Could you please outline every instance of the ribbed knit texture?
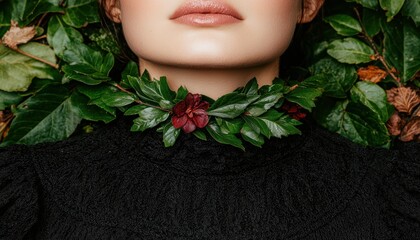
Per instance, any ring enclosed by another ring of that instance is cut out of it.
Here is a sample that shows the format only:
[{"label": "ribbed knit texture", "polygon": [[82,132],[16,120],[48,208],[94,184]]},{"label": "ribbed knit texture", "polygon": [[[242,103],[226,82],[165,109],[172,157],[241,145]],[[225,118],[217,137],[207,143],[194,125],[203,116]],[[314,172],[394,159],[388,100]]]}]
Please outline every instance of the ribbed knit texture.
[{"label": "ribbed knit texture", "polygon": [[129,133],[130,122],[119,121],[92,134],[75,137],[63,142],[39,145],[34,147],[16,146],[0,150],[0,240],[37,239],[93,239],[230,239],[382,239],[420,239],[420,144],[400,144],[393,150],[363,148],[316,126],[307,125],[302,136],[293,136],[282,139],[271,139],[260,149],[248,145],[246,152],[211,141],[201,141],[190,135],[182,135],[173,148],[163,148],[161,134],[151,131],[140,133]]}]

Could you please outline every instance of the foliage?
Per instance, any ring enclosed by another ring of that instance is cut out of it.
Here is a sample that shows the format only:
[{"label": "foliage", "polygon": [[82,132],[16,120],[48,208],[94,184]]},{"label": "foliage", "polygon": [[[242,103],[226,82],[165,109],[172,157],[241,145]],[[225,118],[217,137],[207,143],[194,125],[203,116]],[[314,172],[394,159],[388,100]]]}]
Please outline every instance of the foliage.
[{"label": "foliage", "polygon": [[[111,123],[121,111],[141,117],[144,110],[151,116],[155,114],[154,120],[167,120],[160,112],[135,105],[137,99],[166,109],[181,100],[186,91],[180,90],[176,94],[146,81],[140,81],[137,65],[131,62],[126,65],[117,60],[118,46],[106,29],[101,26],[97,0],[0,0],[0,36],[2,40],[0,47],[0,140],[2,146],[16,143],[27,144],[61,140],[69,137],[79,126],[98,122]],[[416,0],[330,0],[326,5],[323,18],[311,26],[305,39],[310,76],[295,89],[287,94],[287,100],[296,103],[309,110],[315,103],[306,99],[315,99],[322,88],[323,96],[316,104],[313,114],[317,122],[331,131],[336,132],[361,144],[375,146],[388,146],[391,141],[390,132],[405,141],[420,139],[420,75],[420,2]],[[209,112],[215,120],[206,127],[207,134],[199,130],[193,133],[202,140],[210,135],[222,142],[229,142],[241,147],[235,136],[219,137],[226,129],[235,132],[246,141],[258,146],[264,142],[261,136],[280,135],[276,124],[285,117],[265,109],[275,101],[283,102],[272,94],[273,88],[268,91],[260,89],[267,94],[244,105],[239,96],[232,98],[238,101],[234,108],[210,108]],[[241,121],[216,119],[224,114],[232,114],[230,110],[241,105],[257,116],[269,116],[264,118],[243,117]],[[166,145],[172,145],[179,132],[168,124],[161,127]],[[151,119],[139,119],[133,124],[141,127],[143,123],[152,124]],[[255,132],[255,125],[265,125],[262,132]],[[143,84],[141,91],[149,91],[145,94],[140,94],[138,84]],[[256,91],[255,86],[249,87],[248,91]],[[121,89],[129,89],[129,94]]]},{"label": "foliage", "polygon": [[322,19],[311,27],[305,39],[308,54],[309,70],[312,75],[312,84],[324,86],[325,94],[317,103],[317,107],[314,111],[314,116],[317,122],[331,131],[338,133],[360,144],[374,146],[389,146],[393,135],[403,141],[420,140],[420,78],[419,74],[420,66],[420,0],[347,0],[345,1],[328,1]]}]

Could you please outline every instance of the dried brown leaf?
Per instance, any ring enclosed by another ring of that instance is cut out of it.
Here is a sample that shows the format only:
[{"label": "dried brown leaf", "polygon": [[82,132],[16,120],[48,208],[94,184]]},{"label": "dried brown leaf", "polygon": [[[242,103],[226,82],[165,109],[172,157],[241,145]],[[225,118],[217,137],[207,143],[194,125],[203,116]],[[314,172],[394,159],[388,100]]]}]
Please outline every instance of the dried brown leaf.
[{"label": "dried brown leaf", "polygon": [[7,136],[8,132],[10,129],[10,124],[13,118],[13,114],[9,112],[5,111],[0,111],[0,141],[1,141]]},{"label": "dried brown leaf", "polygon": [[359,68],[357,72],[360,79],[364,81],[372,82],[373,83],[377,83],[381,81],[387,77],[388,75],[388,73],[380,68],[376,66],[369,66],[365,68]]},{"label": "dried brown leaf", "polygon": [[16,50],[20,44],[24,44],[28,42],[35,37],[36,33],[35,27],[33,26],[20,28],[17,22],[12,20],[10,29],[6,32],[2,39],[2,43],[6,46],[8,47]]},{"label": "dried brown leaf", "polygon": [[393,88],[389,90],[387,90],[387,94],[388,100],[392,105],[394,105],[396,109],[400,112],[411,114],[414,108],[419,104],[420,104],[420,97],[418,93],[414,90],[408,87],[400,87],[396,88]]},{"label": "dried brown leaf", "polygon": [[400,136],[400,140],[404,142],[407,142],[412,141],[416,139],[420,136],[420,117],[415,117],[411,119],[403,129]]},{"label": "dried brown leaf", "polygon": [[387,127],[390,134],[390,135],[395,136],[397,136],[401,134],[401,131],[405,124],[405,123],[399,115],[399,113],[397,112],[395,112],[388,121],[387,123]]}]

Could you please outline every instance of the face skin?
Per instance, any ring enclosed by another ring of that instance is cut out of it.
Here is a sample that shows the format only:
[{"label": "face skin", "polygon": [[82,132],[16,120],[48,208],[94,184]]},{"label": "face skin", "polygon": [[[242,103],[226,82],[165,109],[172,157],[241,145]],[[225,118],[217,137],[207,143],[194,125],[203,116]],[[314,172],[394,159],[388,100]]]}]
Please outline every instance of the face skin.
[{"label": "face skin", "polygon": [[[286,49],[291,41],[296,24],[300,21],[308,21],[315,14],[322,2],[321,0],[306,0],[310,3],[305,11],[305,16],[300,16],[301,10],[301,2],[297,0],[262,0],[227,0],[219,0],[235,9],[241,16],[241,20],[232,24],[224,24],[216,26],[196,26],[181,24],[170,17],[187,0],[120,0],[114,3],[110,2],[107,14],[117,22],[121,21],[125,37],[130,48],[139,58],[139,64],[142,71],[147,69],[153,77],[167,76],[171,88],[175,89],[181,85],[185,86],[192,92],[198,92],[214,98],[229,92],[245,84],[249,79],[256,77],[261,85],[269,84],[278,74],[279,58]],[[194,0],[200,2],[204,2],[212,0]]]}]

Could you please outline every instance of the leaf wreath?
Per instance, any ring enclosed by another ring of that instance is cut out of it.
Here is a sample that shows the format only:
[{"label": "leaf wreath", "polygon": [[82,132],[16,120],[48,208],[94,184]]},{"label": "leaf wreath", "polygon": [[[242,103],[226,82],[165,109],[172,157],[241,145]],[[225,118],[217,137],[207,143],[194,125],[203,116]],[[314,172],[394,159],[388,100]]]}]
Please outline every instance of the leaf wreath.
[{"label": "leaf wreath", "polygon": [[151,80],[149,73],[146,71],[139,77],[128,76],[124,87],[114,84],[119,90],[106,97],[105,103],[111,107],[119,107],[124,110],[124,115],[138,115],[134,120],[130,131],[139,132],[156,127],[158,131],[163,133],[163,140],[165,147],[173,146],[182,131],[186,133],[191,133],[201,140],[207,140],[208,136],[223,144],[228,144],[244,150],[243,140],[261,148],[266,139],[273,137],[279,138],[295,134],[300,134],[300,130],[296,126],[302,124],[280,110],[285,100],[296,104],[309,111],[315,106],[314,100],[322,94],[322,90],[317,88],[309,88],[304,85],[292,87],[286,86],[283,81],[275,79],[272,85],[259,87],[256,79],[250,80],[245,87],[239,88],[232,92],[222,96],[216,100],[197,94],[189,93],[185,87],[181,87],[175,92],[169,88],[166,77],[162,77],[158,80]]}]

